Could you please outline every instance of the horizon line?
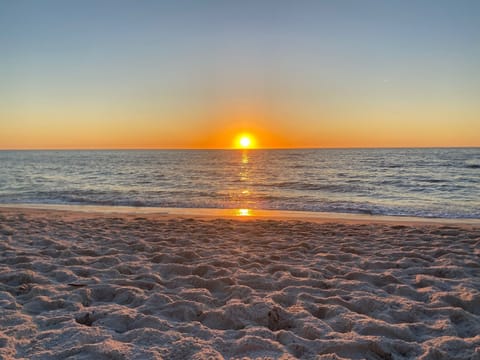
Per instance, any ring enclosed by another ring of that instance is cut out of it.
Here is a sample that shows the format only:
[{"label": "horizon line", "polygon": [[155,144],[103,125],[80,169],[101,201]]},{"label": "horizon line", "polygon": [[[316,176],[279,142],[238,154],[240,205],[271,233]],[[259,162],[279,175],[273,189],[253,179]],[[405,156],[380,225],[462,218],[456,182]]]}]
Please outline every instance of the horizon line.
[{"label": "horizon line", "polygon": [[79,148],[54,147],[50,148],[0,148],[0,151],[121,151],[119,150],[128,151],[144,151],[149,150],[156,151],[171,151],[176,150],[181,151],[196,150],[194,151],[207,150],[226,150],[224,151],[233,150],[233,151],[238,150],[244,151],[254,150],[327,150],[331,149],[332,150],[336,149],[340,150],[347,149],[443,149],[476,148],[480,148],[480,145],[459,145],[457,146],[371,146],[331,147],[267,147],[245,148],[234,148],[230,147],[220,148],[222,147],[214,148],[177,147],[179,148],[171,147],[146,147],[144,148],[140,147],[122,148],[118,147],[104,148],[91,147]]}]

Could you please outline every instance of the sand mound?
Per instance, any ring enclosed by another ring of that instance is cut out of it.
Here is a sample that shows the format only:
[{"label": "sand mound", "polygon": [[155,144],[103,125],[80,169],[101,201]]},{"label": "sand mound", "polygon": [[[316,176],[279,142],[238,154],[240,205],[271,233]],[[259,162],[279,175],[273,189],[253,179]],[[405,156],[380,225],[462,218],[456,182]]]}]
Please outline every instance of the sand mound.
[{"label": "sand mound", "polygon": [[305,222],[256,220],[252,221],[136,218],[132,216],[96,216],[89,214],[74,218],[47,211],[42,216],[7,212],[0,219],[0,357],[7,359],[220,359],[224,358],[385,359],[480,359],[480,229],[433,225],[323,224]]}]

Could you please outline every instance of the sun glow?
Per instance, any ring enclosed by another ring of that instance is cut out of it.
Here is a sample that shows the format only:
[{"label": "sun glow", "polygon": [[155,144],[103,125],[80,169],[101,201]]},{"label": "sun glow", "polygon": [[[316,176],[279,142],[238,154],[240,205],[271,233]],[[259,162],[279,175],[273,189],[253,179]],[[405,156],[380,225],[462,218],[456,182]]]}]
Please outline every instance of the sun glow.
[{"label": "sun glow", "polygon": [[249,134],[242,134],[238,136],[235,142],[235,147],[240,148],[247,149],[256,147],[255,146],[255,141],[253,137]]}]

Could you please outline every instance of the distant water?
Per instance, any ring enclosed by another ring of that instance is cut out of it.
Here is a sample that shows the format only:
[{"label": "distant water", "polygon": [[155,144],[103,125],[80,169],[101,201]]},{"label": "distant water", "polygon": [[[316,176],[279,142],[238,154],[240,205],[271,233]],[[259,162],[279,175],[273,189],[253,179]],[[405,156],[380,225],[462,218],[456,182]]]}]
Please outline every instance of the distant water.
[{"label": "distant water", "polygon": [[119,205],[158,207],[270,209],[450,218],[480,218],[480,148],[459,149],[385,149],[241,150],[76,151],[0,151],[0,203]]}]

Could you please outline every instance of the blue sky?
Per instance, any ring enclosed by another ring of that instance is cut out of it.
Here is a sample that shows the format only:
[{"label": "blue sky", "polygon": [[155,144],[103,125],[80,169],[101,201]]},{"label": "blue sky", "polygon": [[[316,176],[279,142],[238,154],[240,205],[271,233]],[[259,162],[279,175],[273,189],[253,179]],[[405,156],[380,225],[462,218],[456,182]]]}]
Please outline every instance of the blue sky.
[{"label": "blue sky", "polygon": [[[480,1],[104,1],[0,1],[0,131],[0,147],[116,147],[225,147],[229,135],[244,130],[263,134],[265,146],[392,146],[480,145],[472,134],[472,129],[480,133],[480,45]],[[86,134],[96,128],[96,136]]]}]

